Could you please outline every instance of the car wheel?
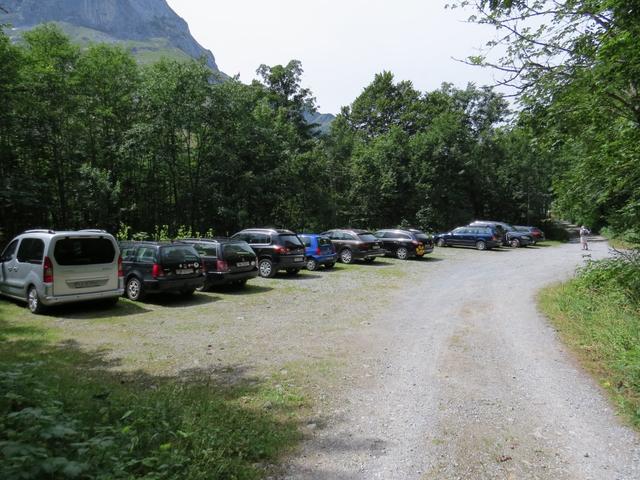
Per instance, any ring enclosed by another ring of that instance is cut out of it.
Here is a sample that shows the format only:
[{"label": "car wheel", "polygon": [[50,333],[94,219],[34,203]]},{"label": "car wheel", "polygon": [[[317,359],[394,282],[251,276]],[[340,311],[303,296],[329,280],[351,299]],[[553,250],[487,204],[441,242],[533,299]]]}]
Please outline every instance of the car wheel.
[{"label": "car wheel", "polygon": [[300,269],[287,269],[286,272],[289,275],[297,275],[299,273]]},{"label": "car wheel", "polygon": [[144,290],[142,282],[136,277],[131,277],[128,281],[126,287],[126,294],[127,298],[133,301],[138,301],[144,299]]},{"label": "car wheel", "polygon": [[407,248],[403,247],[399,247],[396,251],[396,257],[401,260],[405,260],[408,258],[409,254]]},{"label": "car wheel", "polygon": [[437,245],[439,247],[445,247],[446,245],[446,243],[444,239],[440,238],[439,240],[438,238]]},{"label": "car wheel", "polygon": [[41,314],[45,312],[46,308],[41,302],[36,288],[33,285],[29,290],[27,295],[28,307],[31,313],[37,314]]},{"label": "car wheel", "polygon": [[519,239],[515,238],[510,240],[510,246],[514,248],[519,248],[521,243]]},{"label": "car wheel", "polygon": [[185,297],[188,297],[194,294],[195,290],[195,288],[188,288],[190,289],[185,289],[180,291],[180,294]]},{"label": "car wheel", "polygon": [[333,262],[331,262],[326,264],[323,266],[327,269],[332,269],[335,265],[335,263]]},{"label": "car wheel", "polygon": [[481,240],[480,240],[476,242],[476,249],[479,250],[486,250],[487,247],[485,242]]},{"label": "car wheel", "polygon": [[259,275],[264,278],[274,278],[277,272],[273,265],[272,261],[268,259],[262,259],[259,263]]},{"label": "car wheel", "polygon": [[307,270],[311,271],[315,271],[318,267],[318,264],[316,260],[312,258],[311,258],[307,260],[306,265]]},{"label": "car wheel", "polygon": [[347,248],[344,248],[340,253],[340,261],[343,263],[348,264],[352,263],[353,259],[352,251]]}]

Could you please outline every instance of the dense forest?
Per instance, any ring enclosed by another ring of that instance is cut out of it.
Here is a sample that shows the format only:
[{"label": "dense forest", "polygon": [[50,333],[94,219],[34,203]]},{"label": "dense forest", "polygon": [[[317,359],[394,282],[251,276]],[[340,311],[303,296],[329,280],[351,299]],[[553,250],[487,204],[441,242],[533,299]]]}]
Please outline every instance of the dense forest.
[{"label": "dense forest", "polygon": [[[57,28],[48,24],[25,34],[23,43],[13,44],[0,33],[0,236],[7,237],[28,227],[75,228],[100,227],[113,231],[154,232],[164,224],[172,236],[180,229],[226,236],[244,227],[272,225],[310,231],[345,225],[370,228],[412,224],[433,232],[482,217],[535,225],[552,215],[634,236],[640,231],[640,110],[637,6],[621,2],[587,2],[599,12],[560,12],[554,26],[587,21],[586,33],[554,37],[565,55],[560,66],[539,63],[535,54],[557,55],[514,28],[508,41],[515,46],[497,67],[515,72],[511,80],[520,89],[516,109],[491,88],[474,86],[459,89],[445,83],[436,91],[422,92],[388,72],[380,72],[351,104],[343,108],[326,136],[304,121],[304,114],[316,108],[312,92],[301,87],[302,65],[294,60],[284,66],[259,66],[259,80],[247,85],[233,79],[219,82],[203,63],[164,60],[149,66],[139,66],[127,51],[111,45],[76,46]],[[487,15],[476,20],[507,28],[511,17],[528,13],[526,2],[484,2]],[[619,14],[617,3],[634,14]]]}]

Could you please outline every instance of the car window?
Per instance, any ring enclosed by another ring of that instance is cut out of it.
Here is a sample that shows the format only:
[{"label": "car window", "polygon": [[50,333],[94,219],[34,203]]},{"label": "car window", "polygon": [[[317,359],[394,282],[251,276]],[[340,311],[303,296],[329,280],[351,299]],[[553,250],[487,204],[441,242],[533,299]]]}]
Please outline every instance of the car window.
[{"label": "car window", "polygon": [[306,247],[311,247],[312,244],[311,239],[310,237],[302,236],[300,238],[305,246]]},{"label": "car window", "polygon": [[200,255],[216,257],[217,255],[217,245],[209,243],[194,243],[193,246]]},{"label": "car window", "polygon": [[269,244],[271,243],[271,239],[269,235],[268,234],[260,233],[251,233],[249,237],[249,239],[248,243],[251,244]]},{"label": "car window", "polygon": [[456,234],[463,233],[464,229],[463,227],[459,227],[455,229],[451,232],[454,234]]},{"label": "car window", "polygon": [[396,238],[402,239],[411,240],[411,236],[407,234],[402,233],[398,233],[394,236],[396,236]]},{"label": "car window", "polygon": [[343,232],[342,234],[343,238],[341,239],[346,240],[353,240],[353,241],[357,240],[357,237],[354,235],[349,233]]},{"label": "car window", "polygon": [[222,248],[225,255],[227,254],[242,253],[249,253],[254,255],[254,252],[248,244],[244,242],[236,242],[234,243],[224,244]]},{"label": "car window", "polygon": [[422,233],[419,233],[415,234],[416,239],[422,241],[429,241],[429,237],[426,234]]},{"label": "car window", "polygon": [[197,251],[192,246],[182,245],[172,245],[170,246],[165,246],[161,248],[161,254],[163,262],[175,263],[186,262],[201,261]]},{"label": "car window", "polygon": [[9,244],[4,250],[2,254],[2,257],[3,261],[7,261],[11,259],[15,253],[18,245],[19,240],[14,240],[13,242],[9,243]]},{"label": "car window", "polygon": [[282,234],[278,236],[279,244],[283,246],[288,248],[297,247],[303,246],[303,244],[297,236],[292,234]]},{"label": "car window", "polygon": [[387,232],[378,231],[373,234],[378,238],[386,238],[388,234]]},{"label": "car window", "polygon": [[143,246],[138,248],[135,261],[141,263],[156,263],[156,248],[147,246]]},{"label": "car window", "polygon": [[103,238],[63,238],[57,240],[54,249],[54,257],[57,264],[65,266],[82,265],[105,264],[112,263],[115,259],[116,251],[113,243],[109,239]]},{"label": "car window", "polygon": [[18,261],[23,263],[42,264],[44,253],[44,241],[36,238],[23,238],[19,246],[17,257]]},{"label": "car window", "polygon": [[122,247],[121,248],[121,256],[123,260],[125,260],[132,261],[135,256],[136,247],[134,246],[124,246]]},{"label": "car window", "polygon": [[364,233],[366,234],[359,234],[358,236],[360,240],[367,242],[374,242],[378,240],[375,236],[369,233]]},{"label": "car window", "polygon": [[332,243],[330,239],[326,237],[318,237],[318,242],[319,246],[322,246],[331,245]]}]

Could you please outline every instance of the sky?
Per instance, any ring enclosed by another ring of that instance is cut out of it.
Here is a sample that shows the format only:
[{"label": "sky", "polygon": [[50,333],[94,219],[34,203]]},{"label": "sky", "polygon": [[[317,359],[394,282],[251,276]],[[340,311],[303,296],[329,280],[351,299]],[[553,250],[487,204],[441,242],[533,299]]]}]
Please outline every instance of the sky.
[{"label": "sky", "polygon": [[394,73],[396,80],[409,80],[421,91],[435,90],[445,81],[464,89],[468,82],[484,85],[495,84],[495,73],[487,69],[466,65],[456,60],[477,54],[484,45],[496,35],[493,27],[470,24],[465,21],[473,12],[468,10],[448,10],[444,8],[448,0],[320,0],[313,2],[301,0],[241,0],[218,2],[207,0],[168,0],[169,5],[188,23],[192,34],[200,44],[212,51],[221,70],[231,76],[239,74],[241,81],[249,84],[260,64],[274,65],[287,63],[292,59],[301,60],[304,71],[302,85],[312,90],[321,113],[339,113],[341,106],[350,104],[374,78],[374,74],[387,70]]}]

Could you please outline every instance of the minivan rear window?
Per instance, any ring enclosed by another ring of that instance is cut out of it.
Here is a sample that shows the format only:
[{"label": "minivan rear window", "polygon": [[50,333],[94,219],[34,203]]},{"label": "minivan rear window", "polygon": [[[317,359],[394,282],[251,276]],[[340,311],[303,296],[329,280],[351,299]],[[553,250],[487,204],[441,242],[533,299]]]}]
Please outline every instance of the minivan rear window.
[{"label": "minivan rear window", "polygon": [[57,264],[64,266],[103,264],[113,263],[115,259],[116,251],[113,242],[108,239],[102,238],[62,238],[57,241],[54,248],[54,257]]},{"label": "minivan rear window", "polygon": [[278,236],[279,242],[282,246],[289,248],[294,247],[299,247],[304,246],[300,239],[296,235],[284,234]]},{"label": "minivan rear window", "polygon": [[201,261],[197,251],[193,247],[185,245],[174,245],[172,246],[166,246],[161,249],[162,261],[170,263],[191,262]]}]

